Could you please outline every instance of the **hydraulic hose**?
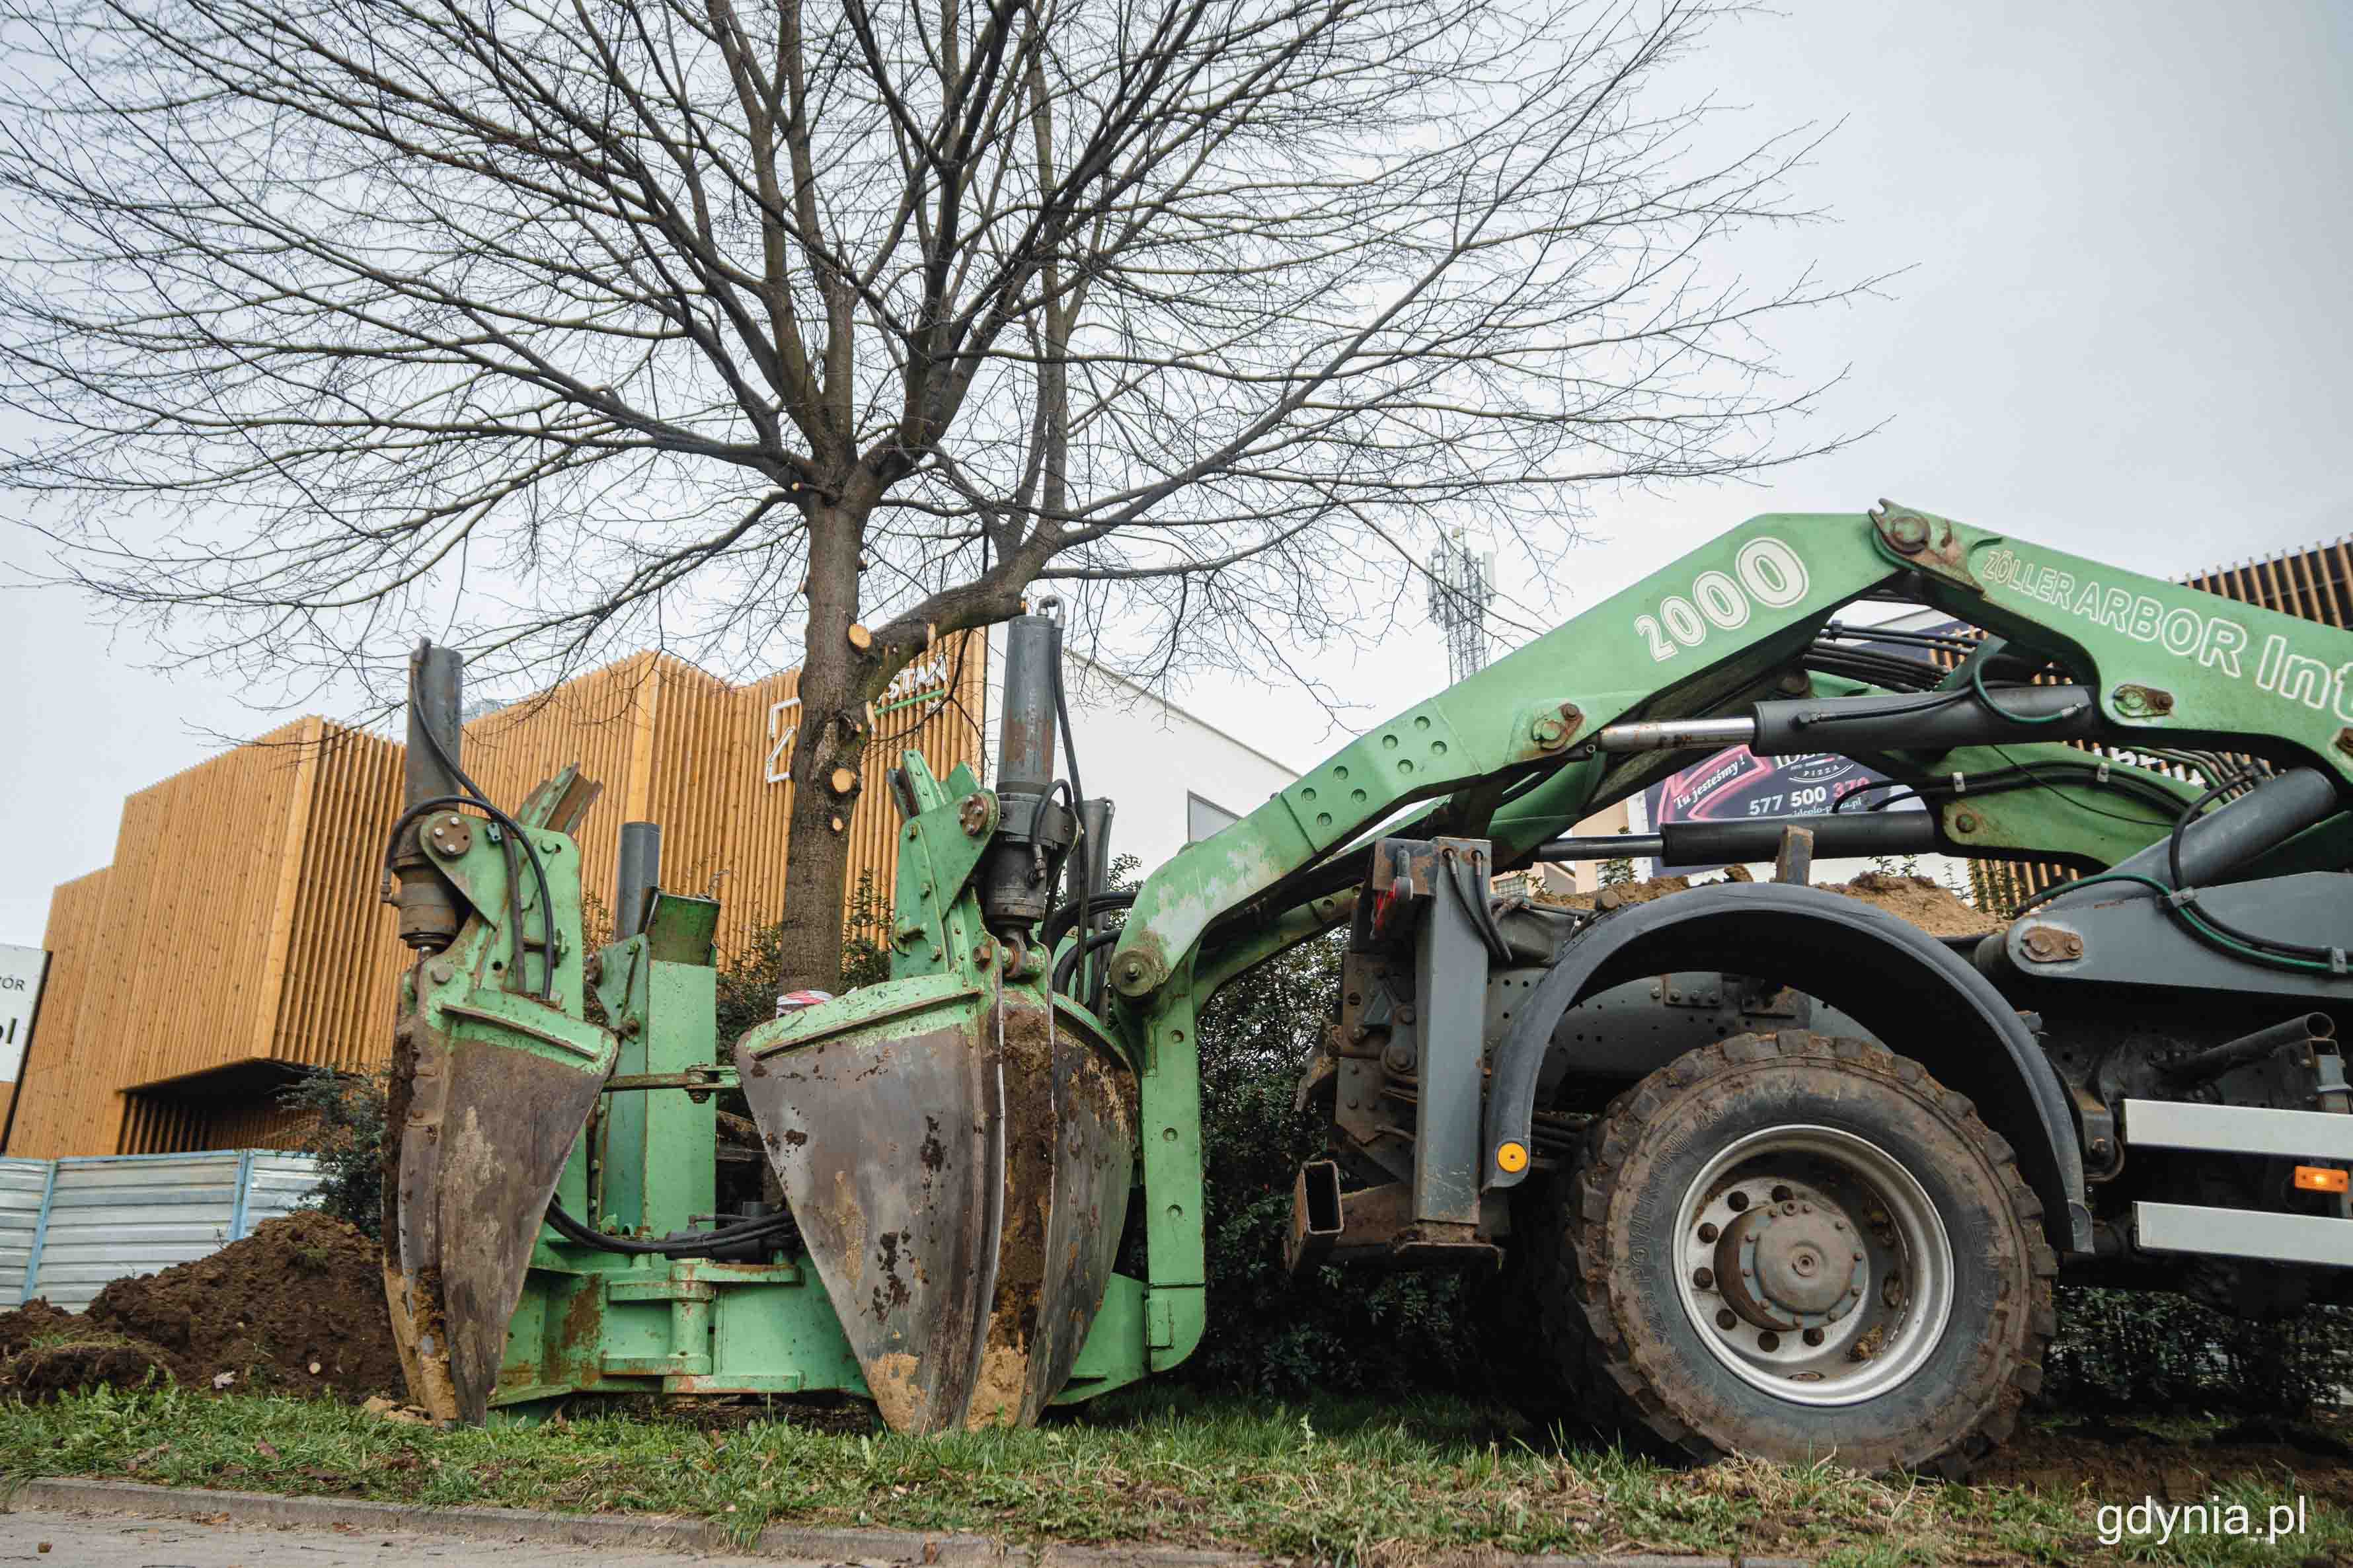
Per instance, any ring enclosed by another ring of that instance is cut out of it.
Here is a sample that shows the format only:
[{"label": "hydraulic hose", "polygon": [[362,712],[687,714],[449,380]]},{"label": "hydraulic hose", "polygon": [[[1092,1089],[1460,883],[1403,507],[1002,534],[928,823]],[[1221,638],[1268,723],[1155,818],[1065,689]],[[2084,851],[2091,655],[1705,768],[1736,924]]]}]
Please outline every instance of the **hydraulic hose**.
[{"label": "hydraulic hose", "polygon": [[1115,942],[1122,933],[1118,929],[1092,933],[1078,942],[1056,962],[1050,984],[1050,990],[1069,994],[1068,984],[1082,958]]},{"label": "hydraulic hose", "polygon": [[607,1236],[583,1224],[553,1200],[546,1212],[546,1222],[569,1242],[623,1256],[692,1257],[797,1232],[790,1213],[783,1212],[732,1226],[718,1228],[681,1240],[660,1239],[649,1241]]},{"label": "hydraulic hose", "polygon": [[555,960],[552,887],[543,865],[525,829],[492,803],[487,794],[458,764],[427,725],[418,728],[438,760],[471,799],[444,796],[406,812],[395,830],[385,858],[387,872],[397,851],[399,833],[417,814],[446,805],[467,805],[478,808],[507,832],[504,848],[509,872],[508,881],[512,958],[518,975],[527,976],[524,962],[521,893],[517,882],[513,845],[519,843],[533,870],[539,892],[547,941],[543,955],[539,996],[544,1001],[553,1001],[553,970]]},{"label": "hydraulic hose", "polygon": [[1513,956],[1509,944],[1493,916],[1484,893],[1483,857],[1475,854],[1460,859],[1448,850],[1441,878],[1447,884],[1465,915],[1497,963],[1509,965]]},{"label": "hydraulic hose", "polygon": [[[1082,903],[1074,901],[1059,906],[1050,911],[1041,929],[1041,941],[1050,952],[1079,922],[1082,912]],[[1137,889],[1111,890],[1095,896],[1083,904],[1084,912],[1091,915],[1100,915],[1132,907],[1137,897]]]},{"label": "hydraulic hose", "polygon": [[2244,773],[2224,780],[2198,798],[2177,818],[2168,840],[2168,863],[2179,908],[2185,915],[2195,915],[2221,941],[2253,957],[2267,952],[2283,966],[2301,959],[2296,967],[2341,973],[2345,949],[2309,945],[2255,934],[2232,925],[2199,904],[2195,890],[2187,888],[2182,856],[2183,837],[2189,825],[2205,806],[2247,782],[2251,775]]},{"label": "hydraulic hose", "polygon": [[[1066,885],[1073,889],[1081,941],[1075,951],[1082,963],[1092,948],[1092,864],[1097,847],[1084,841],[1083,794],[1067,697],[1060,622],[1056,623],[1053,647],[1052,670],[1054,702],[1068,770],[1073,829],[1071,850],[1065,856]],[[1082,993],[1087,988],[1083,973],[1079,977]],[[1059,966],[1056,982],[1049,989],[1060,989]],[[1053,939],[1050,934],[1046,939],[1050,952]]]},{"label": "hydraulic hose", "polygon": [[[2188,833],[2206,806],[2247,782],[2243,773],[2217,784],[2179,813],[2162,850],[2170,885],[2156,876],[2158,849],[2153,846],[2116,868],[2050,888],[2020,902],[2012,917],[2062,895],[2105,883],[2138,886],[2156,893],[2163,907],[2200,941],[2266,966],[2308,973],[2344,973],[2344,951],[2266,937],[2231,926],[2200,904],[2197,889],[2189,886]],[[2244,863],[2326,817],[2336,805],[2333,783],[2315,770],[2298,769],[2271,778],[2227,810],[2250,813],[2242,829],[2239,816],[2221,826],[2225,813],[2212,814],[2221,838],[2205,848],[2208,862],[2200,868],[2210,876]]]}]

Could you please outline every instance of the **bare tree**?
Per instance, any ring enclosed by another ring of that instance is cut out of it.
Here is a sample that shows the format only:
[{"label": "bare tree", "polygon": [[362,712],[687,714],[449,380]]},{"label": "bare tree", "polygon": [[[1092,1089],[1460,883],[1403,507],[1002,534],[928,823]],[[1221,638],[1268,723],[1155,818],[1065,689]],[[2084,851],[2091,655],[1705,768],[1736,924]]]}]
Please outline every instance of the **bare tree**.
[{"label": "bare tree", "polygon": [[1744,222],[1802,218],[1783,194],[1800,141],[1696,164],[1687,149],[1706,109],[1664,105],[1652,79],[1713,18],[1710,0],[5,0],[0,182],[19,219],[0,275],[0,401],[38,416],[44,436],[0,461],[0,479],[47,521],[60,568],[186,653],[248,671],[385,671],[398,642],[424,628],[495,670],[543,679],[650,641],[729,669],[803,658],[786,911],[788,973],[830,973],[871,701],[935,637],[1009,617],[1039,584],[1058,584],[1136,661],[1202,658],[1259,668],[1403,595],[1419,519],[1475,512],[1544,563],[1573,537],[1581,486],[1731,474],[1797,455],[1769,426],[1809,395],[1778,391],[1758,320],[1842,294],[1809,279],[1761,293],[1708,279],[1714,242]]}]

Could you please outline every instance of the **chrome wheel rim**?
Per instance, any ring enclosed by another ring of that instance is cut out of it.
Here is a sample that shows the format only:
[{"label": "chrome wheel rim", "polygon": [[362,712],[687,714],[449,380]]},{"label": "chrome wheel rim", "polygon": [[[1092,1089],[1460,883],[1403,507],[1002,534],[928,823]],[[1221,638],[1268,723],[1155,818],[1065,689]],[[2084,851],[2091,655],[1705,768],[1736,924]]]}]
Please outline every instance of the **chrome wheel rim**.
[{"label": "chrome wheel rim", "polygon": [[1950,1320],[1957,1268],[1942,1217],[1915,1177],[1875,1142],[1840,1129],[1799,1124],[1751,1133],[1717,1153],[1687,1187],[1678,1210],[1678,1282],[1686,1313],[1711,1354],[1746,1382],[1790,1403],[1818,1406],[1850,1405],[1880,1396],[1915,1374],[1936,1350]]}]

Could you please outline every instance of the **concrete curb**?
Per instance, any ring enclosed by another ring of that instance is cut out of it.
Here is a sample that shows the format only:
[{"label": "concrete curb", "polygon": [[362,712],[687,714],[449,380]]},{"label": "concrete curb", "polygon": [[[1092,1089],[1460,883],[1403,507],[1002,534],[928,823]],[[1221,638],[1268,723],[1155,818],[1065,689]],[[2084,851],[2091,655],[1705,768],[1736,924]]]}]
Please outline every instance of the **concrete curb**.
[{"label": "concrete curb", "polygon": [[[739,1545],[709,1521],[665,1516],[577,1514],[493,1507],[439,1508],[354,1500],[204,1489],[74,1478],[43,1478],[28,1480],[5,1499],[5,1510],[104,1512],[265,1526],[429,1533],[613,1550],[663,1550],[687,1553],[723,1552],[849,1563],[981,1568],[1026,1563],[1030,1568],[1245,1568],[1266,1560],[1247,1553],[1147,1545],[1103,1547],[1054,1543],[1023,1546],[973,1534],[769,1525],[751,1546]],[[1498,1556],[1489,1568],[1809,1568],[1803,1560],[1779,1557],[1615,1556],[1608,1558]]]}]

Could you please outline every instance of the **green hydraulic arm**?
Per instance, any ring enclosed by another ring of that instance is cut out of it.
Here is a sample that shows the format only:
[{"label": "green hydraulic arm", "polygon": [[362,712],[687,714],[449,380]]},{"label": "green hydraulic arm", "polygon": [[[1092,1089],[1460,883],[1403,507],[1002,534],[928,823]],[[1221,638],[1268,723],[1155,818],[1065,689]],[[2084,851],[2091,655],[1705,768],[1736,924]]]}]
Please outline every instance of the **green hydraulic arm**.
[{"label": "green hydraulic arm", "polygon": [[[1116,989],[1130,999],[1152,995],[1214,922],[1343,848],[1402,806],[1444,795],[1460,832],[1482,812],[1497,843],[1521,852],[1656,776],[1655,758],[1609,765],[1577,743],[1608,724],[1725,714],[1763,695],[1841,606],[1903,580],[1919,602],[2058,658],[2095,687],[2104,719],[2156,744],[2220,744],[2268,755],[2284,750],[2353,779],[2353,637],[2330,628],[1890,504],[1870,514],[1770,514],[1755,519],[1350,742],[1239,823],[1182,853],[1146,882],[1110,964]],[[2014,843],[1990,826],[1964,839],[2042,853],[2056,848],[2043,839]]]}]

